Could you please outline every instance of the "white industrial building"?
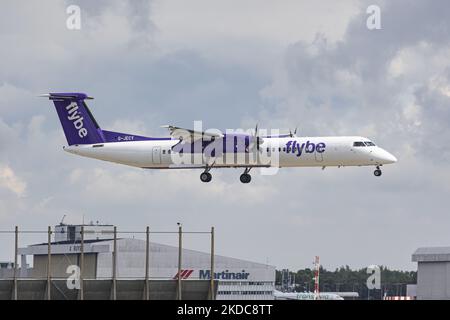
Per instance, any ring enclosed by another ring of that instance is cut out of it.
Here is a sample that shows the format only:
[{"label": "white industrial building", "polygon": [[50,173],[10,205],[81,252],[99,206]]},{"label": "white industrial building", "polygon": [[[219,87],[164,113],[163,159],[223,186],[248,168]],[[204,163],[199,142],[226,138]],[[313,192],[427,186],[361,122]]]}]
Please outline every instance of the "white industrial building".
[{"label": "white industrial building", "polygon": [[418,300],[450,300],[450,247],[423,247],[417,249],[412,256],[412,261],[418,262],[416,295]]},{"label": "white industrial building", "polygon": [[[217,299],[273,299],[273,293],[275,282],[275,267],[268,265],[227,257],[215,255],[214,260],[214,278],[220,281],[217,290]],[[111,279],[113,271],[113,260],[114,242],[112,238],[113,226],[107,225],[85,225],[84,250],[84,266],[83,273],[85,279]],[[81,225],[60,225],[55,227],[55,240],[51,245],[51,265],[52,279],[69,277],[66,272],[69,265],[80,265],[80,235]],[[116,273],[118,279],[141,279],[145,278],[146,241],[137,239],[123,238],[117,238],[117,256]],[[149,249],[149,279],[176,279],[178,272],[178,247],[150,242]],[[204,252],[182,249],[182,265],[181,280],[186,281],[193,279],[210,279],[211,255]],[[20,269],[20,276],[27,278],[45,278],[47,271],[48,243],[42,243],[22,248],[18,251],[23,265],[27,264],[27,256],[33,256],[33,267],[28,269]]]}]

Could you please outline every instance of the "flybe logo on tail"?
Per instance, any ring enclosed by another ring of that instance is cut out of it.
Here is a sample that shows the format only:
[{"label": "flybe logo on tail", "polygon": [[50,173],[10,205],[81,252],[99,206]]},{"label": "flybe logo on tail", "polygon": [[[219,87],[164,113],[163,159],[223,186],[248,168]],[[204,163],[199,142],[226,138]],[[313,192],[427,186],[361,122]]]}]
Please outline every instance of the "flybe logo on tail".
[{"label": "flybe logo on tail", "polygon": [[305,143],[300,144],[300,143],[294,140],[295,141],[288,141],[286,144],[286,153],[292,153],[299,157],[304,153],[312,153],[316,152],[319,153],[323,153],[325,150],[326,145],[322,142],[316,144],[309,141],[309,140]]},{"label": "flybe logo on tail", "polygon": [[85,128],[84,127],[83,118],[78,111],[78,106],[76,102],[71,102],[66,108],[67,111],[68,109],[68,117],[67,117],[73,124],[76,130],[78,130],[78,135],[82,138],[86,137],[88,133],[87,129]]}]

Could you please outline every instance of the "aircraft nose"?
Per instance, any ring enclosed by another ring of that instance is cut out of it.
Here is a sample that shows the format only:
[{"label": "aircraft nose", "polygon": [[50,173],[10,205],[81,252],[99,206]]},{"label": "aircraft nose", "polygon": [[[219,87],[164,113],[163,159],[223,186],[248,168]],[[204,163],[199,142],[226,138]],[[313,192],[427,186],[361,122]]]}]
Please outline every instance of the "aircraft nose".
[{"label": "aircraft nose", "polygon": [[379,152],[378,152],[377,156],[382,163],[387,164],[397,163],[397,158],[393,155],[385,150],[380,148]]}]

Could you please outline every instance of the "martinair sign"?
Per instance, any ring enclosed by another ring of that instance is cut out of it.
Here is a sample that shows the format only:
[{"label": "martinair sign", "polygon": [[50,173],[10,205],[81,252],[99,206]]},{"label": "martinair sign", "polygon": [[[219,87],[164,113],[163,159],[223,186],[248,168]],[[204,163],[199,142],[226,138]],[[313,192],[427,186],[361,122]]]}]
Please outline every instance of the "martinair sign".
[{"label": "martinair sign", "polygon": [[[214,273],[214,279],[221,280],[247,280],[250,274],[250,273],[243,270],[240,272],[229,272],[229,270],[225,270],[223,271]],[[198,277],[200,279],[211,279],[211,271],[209,270],[199,270]],[[181,279],[187,279],[194,273],[194,269],[184,269],[186,270],[181,270]],[[173,279],[178,279],[178,272],[174,277]]]}]

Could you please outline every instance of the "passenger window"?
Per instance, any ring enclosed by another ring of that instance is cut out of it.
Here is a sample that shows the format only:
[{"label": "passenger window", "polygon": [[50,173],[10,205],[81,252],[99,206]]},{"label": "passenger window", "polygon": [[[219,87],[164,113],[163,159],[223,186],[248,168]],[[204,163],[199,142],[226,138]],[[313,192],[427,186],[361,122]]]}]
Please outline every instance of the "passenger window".
[{"label": "passenger window", "polygon": [[168,153],[169,154],[171,154],[171,150],[169,148]]},{"label": "passenger window", "polygon": [[355,147],[364,147],[365,146],[364,142],[354,142],[353,145]]},{"label": "passenger window", "polygon": [[284,148],[283,146],[283,152],[287,151],[286,150],[285,146]]},{"label": "passenger window", "polygon": [[271,152],[270,151],[270,148],[267,148],[267,153]]},{"label": "passenger window", "polygon": [[166,150],[163,150],[162,153],[165,154],[166,154]]}]

